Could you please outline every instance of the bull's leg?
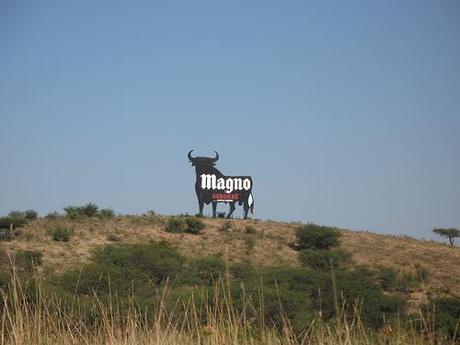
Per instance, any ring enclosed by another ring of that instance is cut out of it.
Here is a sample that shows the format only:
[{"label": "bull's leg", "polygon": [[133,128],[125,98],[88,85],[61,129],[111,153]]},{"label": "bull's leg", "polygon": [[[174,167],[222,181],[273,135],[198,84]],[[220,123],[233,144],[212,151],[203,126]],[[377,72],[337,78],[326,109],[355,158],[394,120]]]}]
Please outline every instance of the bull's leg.
[{"label": "bull's leg", "polygon": [[212,202],[212,208],[213,214],[213,218],[216,218],[217,202]]},{"label": "bull's leg", "polygon": [[244,210],[244,219],[247,219],[249,209],[249,205],[247,201],[245,201],[243,206]]},{"label": "bull's leg", "polygon": [[227,216],[227,218],[231,218],[234,211],[236,207],[235,206],[235,202],[230,202],[229,207],[230,207],[229,212]]},{"label": "bull's leg", "polygon": [[199,213],[202,217],[203,215],[204,202],[200,200],[198,201],[199,205]]}]

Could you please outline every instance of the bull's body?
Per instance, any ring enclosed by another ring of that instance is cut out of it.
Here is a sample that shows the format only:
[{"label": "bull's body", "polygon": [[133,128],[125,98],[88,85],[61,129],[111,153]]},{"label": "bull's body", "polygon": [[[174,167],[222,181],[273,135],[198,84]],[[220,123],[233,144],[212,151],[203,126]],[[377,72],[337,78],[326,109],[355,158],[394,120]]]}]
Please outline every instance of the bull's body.
[{"label": "bull's body", "polygon": [[6,222],[0,222],[0,229],[8,229],[13,230],[17,227],[16,226],[14,223]]},{"label": "bull's body", "polygon": [[[212,203],[213,217],[216,217],[217,204],[220,202],[229,203],[230,208],[227,217],[230,219],[235,209],[235,204],[243,205],[245,219],[247,218],[249,209],[253,213],[254,202],[252,196],[252,187],[253,185],[251,176],[226,176],[213,166],[218,159],[218,155],[216,152],[216,158],[200,157],[191,157],[191,150],[188,156],[191,163],[195,166],[196,178],[195,189],[199,205],[199,212],[202,216],[204,205]],[[215,195],[222,193],[223,197],[231,193],[221,190],[211,189],[203,189],[201,175],[214,175],[218,179],[222,179],[226,180],[231,179],[238,179],[250,181],[250,188],[246,189],[240,189],[235,192],[231,199],[221,198]]]}]

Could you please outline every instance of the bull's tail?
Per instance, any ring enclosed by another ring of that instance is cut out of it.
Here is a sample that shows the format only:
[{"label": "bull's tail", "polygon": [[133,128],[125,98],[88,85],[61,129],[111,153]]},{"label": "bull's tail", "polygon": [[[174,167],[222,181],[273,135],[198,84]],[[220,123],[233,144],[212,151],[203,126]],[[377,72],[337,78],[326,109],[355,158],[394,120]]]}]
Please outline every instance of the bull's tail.
[{"label": "bull's tail", "polygon": [[250,209],[252,216],[254,213],[253,214],[254,205],[254,200],[252,194],[253,193],[250,193],[248,199],[249,209]]}]

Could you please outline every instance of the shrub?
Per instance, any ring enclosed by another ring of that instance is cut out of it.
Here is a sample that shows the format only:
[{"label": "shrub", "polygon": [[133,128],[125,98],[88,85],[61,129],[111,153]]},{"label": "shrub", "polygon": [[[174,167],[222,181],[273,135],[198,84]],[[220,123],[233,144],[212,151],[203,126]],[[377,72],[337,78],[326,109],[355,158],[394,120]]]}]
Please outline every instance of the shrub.
[{"label": "shrub", "polygon": [[354,318],[354,313],[353,306],[358,303],[361,308],[361,317],[364,325],[373,329],[378,329],[383,323],[383,313],[387,319],[395,316],[399,313],[405,311],[405,300],[400,296],[386,295],[378,285],[375,272],[363,267],[359,267],[349,271],[338,269],[334,271],[334,281],[330,273],[321,273],[321,302],[319,299],[318,290],[314,289],[311,293],[315,296],[314,300],[317,308],[322,308],[324,319],[329,319],[336,316],[335,300],[338,299],[339,307],[344,305],[347,315],[350,320]]},{"label": "shrub", "polygon": [[385,290],[390,290],[394,289],[397,285],[397,272],[392,268],[387,267],[383,267],[378,271],[377,275],[378,281],[381,287]]},{"label": "shrub", "polygon": [[398,276],[397,280],[396,289],[406,294],[409,293],[414,290],[414,288],[418,286],[418,281],[417,277],[413,274],[409,272],[403,272]]},{"label": "shrub", "polygon": [[301,226],[297,229],[296,234],[299,249],[313,249],[326,250],[339,245],[340,232],[334,228],[330,227],[322,226],[314,224],[309,224]]},{"label": "shrub", "polygon": [[25,216],[24,212],[23,212],[17,210],[13,210],[15,211],[11,211],[8,215],[8,217],[13,218],[25,218]]},{"label": "shrub", "polygon": [[105,219],[109,218],[113,218],[115,215],[115,213],[113,209],[109,208],[104,208],[106,209],[101,209],[98,214],[99,217],[101,218],[105,218]]},{"label": "shrub", "polygon": [[157,244],[136,244],[114,245],[108,245],[96,251],[94,257],[94,261],[100,265],[113,266],[120,270],[128,277],[134,277],[138,280],[146,282],[151,281],[158,283],[164,282],[169,278],[171,279],[181,272],[184,260],[174,249],[163,243]]},{"label": "shrub", "polygon": [[45,219],[50,219],[52,220],[57,219],[62,217],[63,216],[56,211],[54,211],[49,213],[45,216]]},{"label": "shrub", "polygon": [[[295,331],[298,332],[312,320],[314,312],[310,291],[315,290],[318,286],[317,276],[313,273],[305,270],[286,267],[271,267],[259,270],[258,275],[261,276],[263,284],[263,308],[265,321],[267,325],[272,324],[281,329],[283,326],[283,314],[289,319]],[[260,301],[256,300],[257,292],[252,292],[252,298],[255,303],[255,309],[260,311]],[[257,281],[248,284],[247,287],[257,288],[258,284]]]},{"label": "shrub", "polygon": [[196,284],[200,284],[210,286],[214,284],[225,272],[225,265],[224,261],[220,258],[213,256],[209,256],[205,257],[191,260],[190,266],[189,268],[191,273],[192,281],[189,277],[189,283],[192,282]]},{"label": "shrub", "polygon": [[185,215],[187,216],[183,216],[173,217],[169,218],[165,226],[165,231],[172,233],[178,233],[185,232],[193,234],[197,234],[206,227],[203,221],[196,217]]},{"label": "shrub", "polygon": [[55,228],[52,231],[52,236],[54,241],[58,241],[67,242],[70,240],[70,231],[66,228],[60,226]]},{"label": "shrub", "polygon": [[80,207],[80,210],[82,215],[88,217],[94,217],[98,215],[98,207],[96,204],[92,203],[88,203]]},{"label": "shrub", "polygon": [[34,220],[38,218],[38,214],[35,210],[31,209],[27,209],[29,210],[24,211],[24,217],[28,220]]},{"label": "shrub", "polygon": [[197,234],[206,227],[203,221],[195,217],[185,217],[185,219],[186,227],[185,232],[193,234]]},{"label": "shrub", "polygon": [[[64,207],[64,210],[66,214],[66,217],[73,220],[80,218],[89,217],[94,217],[99,215],[99,209],[97,205],[93,203],[88,203],[82,206],[70,206]],[[110,209],[105,209],[108,210]]]},{"label": "shrub", "polygon": [[340,249],[326,250],[304,249],[299,252],[299,260],[301,265],[309,267],[317,271],[330,271],[331,268],[335,269],[344,267],[350,260],[350,255],[346,252]]},{"label": "shrub", "polygon": [[183,217],[170,217],[166,223],[165,227],[165,231],[172,233],[178,233],[186,231],[187,225],[184,220]]},{"label": "shrub", "polygon": [[10,223],[14,225],[14,227],[23,226],[27,224],[27,220],[25,217],[24,212],[17,211],[13,211],[8,214],[8,216],[0,218],[0,226],[1,228],[5,228],[10,227]]},{"label": "shrub", "polygon": [[229,272],[233,279],[238,280],[243,280],[248,281],[256,277],[254,269],[251,265],[250,263],[246,262],[244,263],[235,263],[231,264],[229,268]]},{"label": "shrub", "polygon": [[[456,336],[458,341],[458,330],[460,319],[460,298],[452,296],[445,296],[433,300],[431,304],[426,305],[422,306],[422,313],[428,315],[435,314],[433,322],[433,326],[435,330],[441,334],[446,334],[449,340],[453,340]],[[420,326],[423,328],[423,325]]]}]

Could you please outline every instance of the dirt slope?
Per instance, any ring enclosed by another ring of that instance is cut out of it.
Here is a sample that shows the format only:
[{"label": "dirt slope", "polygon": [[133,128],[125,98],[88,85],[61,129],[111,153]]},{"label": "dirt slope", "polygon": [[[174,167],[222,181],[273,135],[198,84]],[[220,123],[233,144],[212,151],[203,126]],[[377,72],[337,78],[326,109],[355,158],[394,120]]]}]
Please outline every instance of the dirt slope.
[{"label": "dirt slope", "polygon": [[[184,234],[172,234],[164,231],[164,224],[168,217],[156,216],[122,216],[107,220],[93,219],[78,221],[39,219],[25,226],[21,234],[9,242],[0,242],[0,247],[6,252],[10,253],[19,249],[43,251],[43,264],[41,269],[45,271],[60,271],[77,266],[89,259],[93,249],[101,245],[112,243],[138,243],[166,241],[178,249],[180,253],[188,256],[211,255],[219,255],[231,261],[239,261],[248,260],[255,265],[282,265],[297,266],[297,252],[290,247],[295,239],[295,230],[299,224],[267,221],[252,221],[215,219],[203,218],[207,226],[200,235]],[[357,264],[365,264],[373,267],[388,266],[400,271],[416,272],[421,268],[429,272],[429,278],[419,290],[411,292],[411,297],[416,304],[424,302],[429,294],[442,294],[447,293],[460,295],[460,247],[452,248],[446,245],[430,241],[423,241],[402,237],[376,234],[368,232],[360,232],[341,230],[343,235],[341,241],[341,247],[352,254],[353,261]],[[64,226],[72,231],[71,240],[67,243],[53,241],[49,230],[58,225]]]}]

